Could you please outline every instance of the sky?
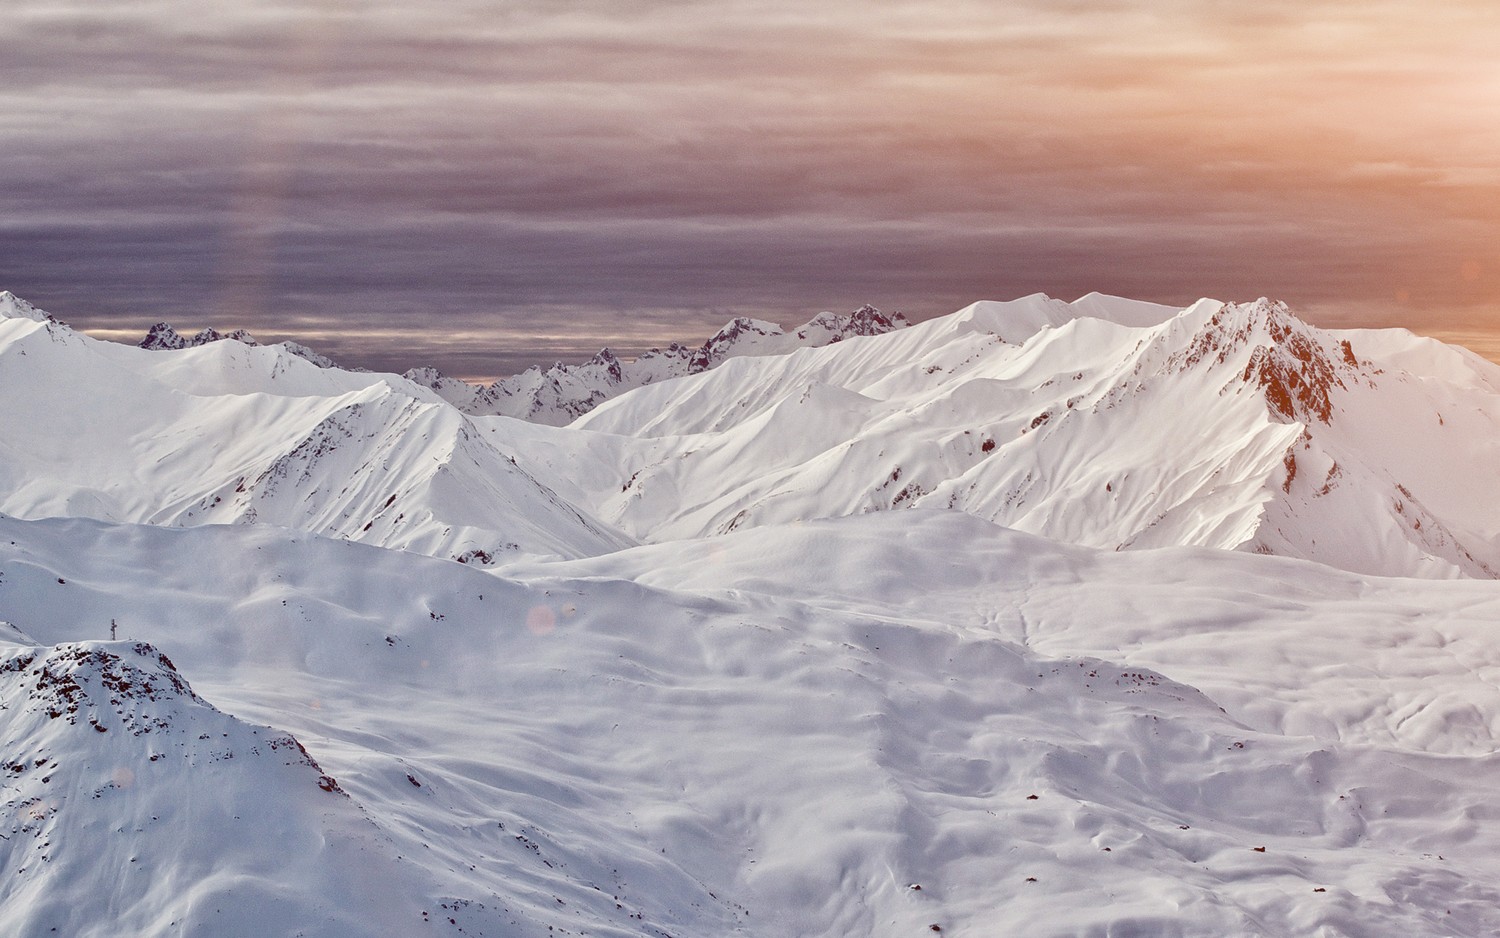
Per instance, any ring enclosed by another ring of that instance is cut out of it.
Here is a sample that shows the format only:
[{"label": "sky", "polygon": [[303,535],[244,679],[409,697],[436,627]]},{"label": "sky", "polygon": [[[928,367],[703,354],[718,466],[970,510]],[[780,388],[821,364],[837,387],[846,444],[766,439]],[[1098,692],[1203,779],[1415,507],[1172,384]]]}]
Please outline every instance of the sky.
[{"label": "sky", "polygon": [[347,364],[397,371],[422,364],[474,379],[587,356],[606,344],[626,355],[676,339],[698,342],[737,314],[797,325],[822,310],[849,311],[867,302],[921,320],[981,300],[1043,292],[1070,300],[1091,290],[1176,304],[1273,296],[1319,325],[1401,325],[1500,354],[1500,5],[1490,0],[1156,0],[693,0],[507,0],[220,2],[205,0],[11,0],[0,36],[0,285],[93,335],[134,341],[159,319],[184,329],[245,327],[263,340],[297,339]]}]

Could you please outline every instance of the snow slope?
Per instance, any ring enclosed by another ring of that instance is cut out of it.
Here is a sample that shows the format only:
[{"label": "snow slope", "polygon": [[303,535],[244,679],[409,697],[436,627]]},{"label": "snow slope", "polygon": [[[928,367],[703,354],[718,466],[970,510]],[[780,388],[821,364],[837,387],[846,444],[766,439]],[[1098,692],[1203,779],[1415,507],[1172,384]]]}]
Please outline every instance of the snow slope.
[{"label": "snow slope", "polygon": [[319,368],[277,346],[255,347],[229,340],[177,351],[146,351],[87,338],[56,322],[16,316],[0,319],[0,392],[8,404],[0,413],[0,511],[23,517],[77,516],[170,525],[263,522],[442,556],[495,556],[516,552],[573,556],[615,549],[629,540],[560,497],[517,466],[505,448],[477,435],[467,419],[434,395],[398,377]]},{"label": "snow slope", "polygon": [[[28,768],[0,780],[12,805],[46,803],[42,818],[13,814],[1,843],[0,928],[15,933],[107,933],[117,915],[169,934],[264,934],[265,921],[310,934],[872,935],[951,934],[1488,935],[1500,927],[1500,831],[1492,817],[1500,697],[1493,685],[1500,586],[1491,581],[1377,580],[1294,560],[1206,550],[1094,552],[999,528],[960,513],[914,510],[750,530],[715,539],[648,546],[579,561],[510,567],[509,575],[260,526],[169,529],[81,521],[0,519],[0,616],[26,628],[5,650],[34,663],[0,673],[8,752],[25,756]],[[168,653],[193,686],[157,700],[103,703],[111,673],[164,685],[172,673],[138,642]],[[79,719],[46,719],[35,666],[80,674]],[[150,864],[153,883],[203,884],[201,893],[127,883],[130,856]],[[259,738],[300,739],[318,767],[259,748]],[[132,712],[163,715],[170,728],[136,737],[125,731]],[[347,798],[316,786],[320,773],[336,779]],[[137,788],[109,788],[125,768]]]},{"label": "snow slope", "polygon": [[402,879],[390,851],[372,850],[379,832],[293,737],[267,727],[250,725],[214,708],[188,687],[169,659],[145,642],[89,641],[40,646],[10,627],[0,646],[0,730],[4,751],[5,840],[0,855],[6,889],[3,919],[10,935],[205,934],[247,933],[251,922],[265,934],[351,934],[369,914],[388,911]]},{"label": "snow slope", "polygon": [[[1109,549],[1193,545],[1300,556],[1351,570],[1388,575],[1490,577],[1500,568],[1500,504],[1487,495],[1500,485],[1500,370],[1475,356],[1399,331],[1325,331],[1305,325],[1280,303],[1223,304],[1205,300],[1183,311],[1090,295],[1071,305],[1036,295],[1006,304],[983,303],[902,331],[768,359],[737,359],[705,373],[637,390],[604,404],[561,433],[490,425],[492,433],[533,438],[520,449],[530,470],[586,480],[573,495],[636,537],[648,540],[690,539],[750,526],[918,506],[953,508],[1014,528]],[[565,470],[599,452],[619,473]]]}]

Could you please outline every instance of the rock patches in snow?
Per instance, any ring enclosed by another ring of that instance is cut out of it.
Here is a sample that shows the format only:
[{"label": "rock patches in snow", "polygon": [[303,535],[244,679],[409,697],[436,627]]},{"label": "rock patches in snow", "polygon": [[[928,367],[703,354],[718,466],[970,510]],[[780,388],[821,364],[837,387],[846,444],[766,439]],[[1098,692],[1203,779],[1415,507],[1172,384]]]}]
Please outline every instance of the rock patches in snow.
[{"label": "rock patches in snow", "polygon": [[[7,934],[83,934],[108,926],[119,933],[225,933],[262,916],[267,929],[304,927],[318,935],[368,934],[352,923],[364,915],[350,906],[365,900],[347,887],[348,874],[327,867],[348,862],[341,849],[373,832],[361,813],[293,735],[222,713],[194,692],[169,659],[147,642],[89,641],[37,646],[14,630],[0,645],[0,794],[7,818],[0,836],[0,875],[7,884],[0,919]],[[391,880],[390,866],[373,857],[365,873],[377,882]],[[409,887],[401,887],[379,904],[387,907],[402,893],[415,910]],[[107,920],[95,907],[108,907]]]},{"label": "rock patches in snow", "polygon": [[[260,347],[261,343],[243,329],[236,329],[224,334],[210,327],[186,337],[177,332],[175,328],[166,322],[158,322],[151,327],[137,347],[154,351],[174,351],[189,348],[197,348],[211,343],[223,341],[235,341],[250,347]],[[320,368],[342,368],[331,359],[299,343],[286,341],[276,344],[290,353]],[[343,369],[358,371],[363,369]]]},{"label": "rock patches in snow", "polygon": [[910,326],[902,313],[886,314],[868,304],[849,314],[825,312],[790,332],[771,322],[741,316],[730,321],[700,346],[692,347],[674,343],[664,349],[652,349],[633,360],[622,360],[607,347],[586,362],[531,369],[482,389],[450,378],[430,368],[408,371],[405,377],[438,393],[465,412],[476,415],[505,415],[552,426],[567,424],[612,398],[636,388],[708,371],[735,357],[783,355],[800,348],[822,347],[852,338],[881,335]]},{"label": "rock patches in snow", "polygon": [[865,340],[854,350],[831,345],[767,359],[737,360],[671,384],[643,387],[600,406],[568,429],[589,435],[533,435],[547,445],[522,448],[531,471],[545,474],[584,460],[607,434],[618,477],[601,470],[580,498],[627,532],[645,541],[700,537],[765,524],[912,507],[942,507],[1066,541],[1115,550],[1190,545],[1292,555],[1372,574],[1487,577],[1500,568],[1500,511],[1487,493],[1500,483],[1500,370],[1450,349],[1446,358],[1412,335],[1320,330],[1299,321],[1286,305],[1264,299],[1243,305],[1204,301],[1180,311],[1099,297],[1068,305],[1044,296],[1003,304],[978,304],[956,314]]}]

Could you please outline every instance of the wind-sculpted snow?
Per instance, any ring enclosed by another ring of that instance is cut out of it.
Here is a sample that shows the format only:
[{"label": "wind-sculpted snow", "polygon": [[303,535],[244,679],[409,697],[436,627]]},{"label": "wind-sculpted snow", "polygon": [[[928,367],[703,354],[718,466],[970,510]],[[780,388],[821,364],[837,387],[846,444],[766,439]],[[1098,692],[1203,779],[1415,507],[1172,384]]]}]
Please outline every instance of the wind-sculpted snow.
[{"label": "wind-sculpted snow", "polygon": [[1490,577],[1500,568],[1500,505],[1487,495],[1500,485],[1500,398],[1494,366],[1406,333],[1332,332],[1307,327],[1280,303],[1222,304],[1205,301],[1180,311],[1090,296],[1072,305],[1034,296],[1008,304],[983,304],[895,333],[774,358],[731,360],[714,371],[633,392],[600,406],[563,435],[528,429],[535,442],[522,448],[534,473],[562,472],[559,460],[607,450],[622,474],[578,496],[634,536],[655,541],[709,536],[756,525],[919,506],[947,508],[1062,540],[1111,549],[1193,545],[1300,556],[1352,570],[1393,575]]},{"label": "wind-sculpted snow", "polygon": [[[1489,676],[1500,660],[1491,632],[1500,604],[1497,583],[1369,579],[1298,561],[1201,550],[1100,553],[1010,532],[955,512],[913,511],[751,530],[711,540],[641,547],[599,558],[512,568],[511,579],[419,556],[260,528],[159,528],[0,518],[0,616],[25,625],[41,641],[13,641],[20,655],[103,662],[70,666],[91,695],[73,724],[37,710],[0,712],[58,736],[9,748],[28,760],[21,801],[74,786],[49,827],[0,843],[12,858],[50,857],[0,886],[4,923],[63,924],[78,935],[114,928],[116,881],[148,861],[151,885],[129,906],[156,926],[187,922],[182,934],[415,934],[778,935],[1075,934],[1492,934],[1500,924],[1500,831],[1491,818],[1500,699]],[[246,748],[269,733],[174,693],[153,713],[194,714],[189,731],[130,736],[104,693],[115,655],[168,688],[166,667],[139,646],[161,649],[224,711],[287,729],[321,768]],[[180,764],[173,801],[149,801],[156,767]],[[285,795],[240,803],[240,779],[270,777]],[[104,787],[124,758],[141,759],[132,790]],[[27,877],[76,862],[34,893]],[[347,797],[317,787],[320,775],[336,778]],[[166,886],[207,882],[191,899]],[[359,844],[339,854],[330,827]],[[169,830],[181,853],[158,852]],[[123,640],[100,641],[114,620]]]},{"label": "wind-sculpted snow", "polygon": [[17,318],[0,319],[0,390],[8,404],[0,414],[0,511],[23,517],[79,516],[167,525],[267,523],[447,557],[503,557],[521,553],[574,556],[618,548],[629,540],[564,500],[517,465],[503,444],[477,434],[466,418],[432,394],[396,377],[317,368],[281,349],[225,340],[179,351],[148,351],[91,340],[57,323]]}]

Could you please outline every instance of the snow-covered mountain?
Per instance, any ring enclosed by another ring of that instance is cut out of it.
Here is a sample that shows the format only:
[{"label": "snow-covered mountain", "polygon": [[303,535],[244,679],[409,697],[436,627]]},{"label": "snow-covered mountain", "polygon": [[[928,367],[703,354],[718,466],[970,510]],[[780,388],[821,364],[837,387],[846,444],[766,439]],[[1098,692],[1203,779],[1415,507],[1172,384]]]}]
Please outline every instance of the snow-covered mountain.
[{"label": "snow-covered mountain", "polygon": [[[239,934],[257,920],[264,934],[290,934],[312,922],[327,930],[358,927],[369,912],[324,898],[355,899],[349,880],[361,879],[362,901],[389,908],[396,859],[372,850],[379,831],[294,737],[269,727],[252,725],[220,711],[195,693],[164,654],[140,641],[83,641],[44,646],[7,624],[0,644],[0,736],[4,741],[5,843],[0,848],[0,866],[7,886],[1,918],[6,934]],[[265,875],[272,857],[280,870],[275,878]]]},{"label": "snow-covered mountain", "polygon": [[320,368],[281,347],[215,340],[155,351],[90,340],[7,293],[0,304],[0,872],[0,933],[22,935],[599,936],[1214,935],[1490,935],[1500,932],[1500,777],[1493,771],[1500,724],[1497,558],[1500,370],[1471,354],[1400,331],[1319,331],[1273,301],[1169,307],[1093,295],[1071,303],[1035,296],[822,346],[742,329],[713,366],[620,393],[568,427],[465,413],[405,377]]},{"label": "snow-covered mountain", "polygon": [[483,388],[448,377],[430,368],[408,370],[406,377],[437,392],[464,412],[476,415],[504,415],[553,426],[565,425],[603,402],[635,388],[709,370],[732,358],[785,354],[796,349],[826,346],[852,337],[884,334],[910,325],[902,313],[886,314],[868,304],[848,315],[824,312],[789,333],[775,323],[743,317],[735,318],[697,348],[674,343],[665,349],[653,349],[633,360],[620,359],[607,347],[583,364],[556,364],[547,369],[533,368]]},{"label": "snow-covered mountain", "polygon": [[26,319],[39,322],[56,321],[53,317],[8,290],[0,291],[0,319]]},{"label": "snow-covered mountain", "polygon": [[[899,332],[770,358],[736,359],[703,374],[643,388],[604,404],[562,432],[528,429],[533,440],[517,447],[531,472],[575,480],[568,493],[638,538],[655,541],[710,536],[743,527],[918,506],[956,509],[1017,529],[1106,549],[1192,545],[1299,556],[1352,570],[1390,575],[1490,577],[1500,570],[1500,504],[1488,496],[1500,486],[1500,369],[1472,354],[1399,330],[1324,331],[1303,324],[1284,305],[1264,300],[1242,305],[1204,301],[1182,310],[1094,295],[1070,305],[1038,295],[1007,303],[982,303]],[[594,457],[617,471],[580,472],[571,468]],[[522,430],[506,424],[489,430],[511,440]]]},{"label": "snow-covered mountain", "polygon": [[[228,333],[221,333],[212,328],[206,328],[190,336],[182,336],[170,323],[158,322],[150,328],[138,347],[149,350],[177,350],[197,347],[219,341],[234,341],[253,347],[262,345],[252,335],[243,329],[235,329]],[[293,354],[321,368],[341,367],[331,359],[299,343],[286,341],[276,344]],[[364,369],[349,369],[359,371]]]},{"label": "snow-covered mountain", "polygon": [[577,557],[617,548],[630,541],[518,467],[511,454],[438,397],[396,376],[318,368],[284,348],[223,340],[175,351],[149,351],[93,340],[45,317],[0,318],[0,390],[8,404],[0,413],[0,511],[23,518],[67,516],[170,525],[261,522],[440,556],[490,560],[518,552]]},{"label": "snow-covered mountain", "polygon": [[[630,543],[712,536],[742,527],[920,506],[958,510],[1021,530],[1108,550],[1191,545],[1302,557],[1357,571],[1388,575],[1492,577],[1500,570],[1500,505],[1486,495],[1500,485],[1500,369],[1470,353],[1398,330],[1319,331],[1271,300],[1238,305],[1205,300],[1183,309],[1092,294],[1070,304],[1038,295],[1006,303],[981,303],[910,328],[867,307],[850,317],[825,316],[790,334],[764,323],[737,320],[703,346],[624,363],[602,356],[571,376],[595,375],[618,392],[565,429],[512,419],[466,415],[429,389],[399,377],[314,367],[286,347],[153,330],[160,351],[146,352],[87,339],[13,297],[0,324],[0,387],[16,402],[0,419],[10,449],[0,452],[0,509],[24,517],[69,515],[173,525],[259,521],[447,557],[502,558],[518,552],[580,557]],[[675,378],[656,366],[670,360],[687,372]],[[108,384],[111,395],[78,393]]]},{"label": "snow-covered mountain", "polygon": [[[900,311],[887,315],[867,304],[848,315],[824,312],[790,333],[771,322],[744,317],[734,318],[700,346],[692,347],[674,343],[664,349],[654,348],[635,359],[622,359],[606,347],[585,363],[556,364],[546,369],[534,367],[486,387],[450,377],[431,367],[412,368],[402,376],[429,389],[470,415],[503,415],[555,426],[566,424],[609,399],[637,387],[707,370],[733,357],[784,354],[795,349],[826,346],[850,337],[882,334],[910,325]],[[152,325],[138,346],[143,349],[175,351],[227,340],[257,347],[261,344],[243,328],[224,333],[208,327],[188,337],[181,334],[168,322]],[[277,345],[321,368],[342,368],[335,361],[299,343],[284,341]],[[37,313],[34,307],[8,293],[2,295],[19,304],[10,315]]]}]

